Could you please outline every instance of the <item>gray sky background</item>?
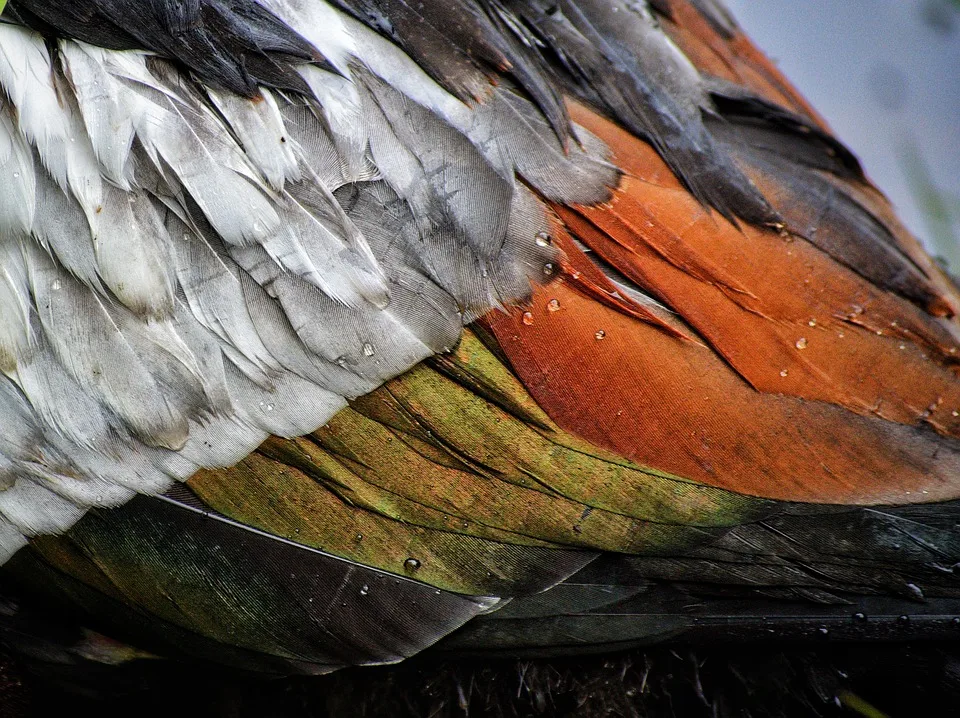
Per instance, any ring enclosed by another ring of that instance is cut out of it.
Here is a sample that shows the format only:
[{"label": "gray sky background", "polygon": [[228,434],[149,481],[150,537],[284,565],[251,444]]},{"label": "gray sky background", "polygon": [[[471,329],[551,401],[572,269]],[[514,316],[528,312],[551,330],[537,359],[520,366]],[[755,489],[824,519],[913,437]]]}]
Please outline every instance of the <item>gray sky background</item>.
[{"label": "gray sky background", "polygon": [[[868,174],[892,200],[909,227],[941,255],[949,256],[955,272],[960,254],[960,3],[955,0],[726,0],[734,15],[756,43],[770,55],[863,162]],[[937,225],[919,205],[916,196],[918,167],[920,177],[926,176],[946,201],[947,216]]]}]

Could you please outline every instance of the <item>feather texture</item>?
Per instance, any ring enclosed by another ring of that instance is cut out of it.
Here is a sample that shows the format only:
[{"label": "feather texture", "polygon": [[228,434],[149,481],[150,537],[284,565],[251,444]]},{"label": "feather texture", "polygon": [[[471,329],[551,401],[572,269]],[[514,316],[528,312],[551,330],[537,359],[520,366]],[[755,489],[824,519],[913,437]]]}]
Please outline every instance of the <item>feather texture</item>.
[{"label": "feather texture", "polygon": [[[10,17],[42,31],[68,34],[101,47],[63,38],[54,46],[26,26],[0,24],[0,82],[5,92],[0,160],[14,190],[3,194],[2,235],[5,262],[0,302],[5,310],[0,344],[6,381],[26,396],[32,421],[43,437],[36,453],[69,502],[71,481],[91,480],[151,492],[159,486],[152,473],[186,479],[196,468],[237,462],[269,434],[292,436],[313,430],[345,404],[432,354],[456,344],[463,321],[524,298],[557,256],[534,240],[546,227],[546,209],[514,179],[518,166],[530,164],[521,145],[499,135],[520,99],[473,113],[427,77],[394,90],[383,60],[386,43],[360,24],[324,5],[276,2],[277,17],[253,4],[244,10],[212,1],[182,12],[151,6],[145,25],[127,28],[131,5],[104,2],[85,11],[19,2]],[[582,202],[596,199],[615,178],[596,142],[576,160],[595,174],[565,191]],[[31,520],[28,502],[18,502],[17,520],[29,533],[66,528],[78,514],[73,508],[51,515],[42,501]],[[117,475],[120,455],[136,455],[153,468],[140,484]],[[209,88],[149,51],[173,57],[210,81]],[[197,48],[210,40],[232,50],[201,59]],[[72,409],[47,394],[58,385],[73,399]],[[319,58],[328,52],[347,77],[332,74]],[[302,95],[253,90],[255,81]],[[80,451],[92,475],[75,476]],[[322,32],[312,25],[319,13],[332,22]],[[397,236],[384,233],[381,222],[390,214]],[[459,105],[455,123],[441,113]],[[267,53],[251,65],[251,48]]]},{"label": "feather texture", "polygon": [[852,611],[923,616],[904,636],[931,636],[958,612],[953,525],[960,488],[960,292],[897,222],[856,161],[715,2],[425,0],[415,6],[398,0],[89,0],[86,4],[13,0],[0,29],[0,170],[9,186],[0,197],[0,444],[0,552],[6,580],[152,650],[261,671],[325,672],[341,666],[399,661],[450,635],[446,650],[572,652],[669,638],[726,635],[732,622],[758,632],[765,616],[784,611],[784,635],[805,635],[817,621],[839,626]]}]

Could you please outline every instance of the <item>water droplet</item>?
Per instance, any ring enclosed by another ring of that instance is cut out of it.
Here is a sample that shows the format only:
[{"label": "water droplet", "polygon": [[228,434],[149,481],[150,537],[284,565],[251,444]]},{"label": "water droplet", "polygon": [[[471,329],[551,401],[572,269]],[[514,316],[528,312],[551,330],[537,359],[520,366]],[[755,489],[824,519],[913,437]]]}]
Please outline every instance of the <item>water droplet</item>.
[{"label": "water droplet", "polygon": [[862,612],[858,612],[853,614],[853,619],[858,622],[867,622],[867,615]]},{"label": "water droplet", "polygon": [[375,350],[371,343],[365,343],[363,346],[363,354],[368,357],[375,355]]},{"label": "water droplet", "polygon": [[529,327],[533,322],[533,312],[524,312],[522,317],[520,317],[520,321],[521,321]]},{"label": "water droplet", "polygon": [[911,583],[906,584],[906,588],[913,598],[917,600],[923,601],[925,597],[923,592],[921,588],[915,584]]},{"label": "water droplet", "polygon": [[16,179],[20,177],[20,172],[14,172],[13,175],[14,178]]},{"label": "water droplet", "polygon": [[842,339],[846,335],[842,332],[839,332],[837,336]]},{"label": "water droplet", "polygon": [[51,289],[55,290],[59,290],[62,288],[62,284],[60,280],[56,279],[51,285]]},{"label": "water droplet", "polygon": [[560,302],[555,298],[550,300],[547,304],[547,310],[550,312],[554,312],[559,311],[560,307]]},{"label": "water droplet", "polygon": [[552,245],[553,240],[550,234],[546,232],[542,231],[537,233],[536,238],[536,243],[538,246],[545,247]]},{"label": "water droplet", "polygon": [[543,274],[548,276],[553,274],[555,268],[552,263],[545,263],[542,269]]},{"label": "water droplet", "polygon": [[408,557],[404,562],[404,569],[411,572],[416,571],[421,567],[421,562],[417,559],[412,557]]},{"label": "water droplet", "polygon": [[804,350],[808,345],[808,341],[805,337],[801,337],[796,341],[795,345],[798,350]]},{"label": "water droplet", "polygon": [[601,329],[601,330],[596,331],[594,336],[598,340],[602,340],[604,339],[606,335],[605,331]]},{"label": "water droplet", "polygon": [[365,596],[369,594],[369,586],[365,584],[361,587],[360,591],[360,595]]},{"label": "water droplet", "polygon": [[361,533],[357,533],[354,540],[358,542],[363,540],[363,534]]},{"label": "water droplet", "polygon": [[811,318],[808,322],[808,326],[812,327],[816,327],[817,326],[817,322],[815,318]]},{"label": "water droplet", "polygon": [[902,615],[897,618],[897,622],[901,624],[909,624],[910,620],[910,617],[906,615]]},{"label": "water droplet", "polygon": [[829,634],[829,629],[825,627],[821,627],[817,630],[820,634],[825,636]]},{"label": "water droplet", "polygon": [[906,349],[906,345],[904,344],[900,344],[899,347],[900,350],[904,350]]},{"label": "water droplet", "polygon": [[629,688],[625,693],[627,697],[632,697],[636,696],[637,692],[637,688]]},{"label": "water droplet", "polygon": [[783,377],[787,377],[788,375],[788,370],[786,369],[782,369],[779,373],[780,376]]},{"label": "water droplet", "polygon": [[951,412],[952,416],[956,417],[960,416],[960,412],[959,412],[956,410],[955,410]]}]

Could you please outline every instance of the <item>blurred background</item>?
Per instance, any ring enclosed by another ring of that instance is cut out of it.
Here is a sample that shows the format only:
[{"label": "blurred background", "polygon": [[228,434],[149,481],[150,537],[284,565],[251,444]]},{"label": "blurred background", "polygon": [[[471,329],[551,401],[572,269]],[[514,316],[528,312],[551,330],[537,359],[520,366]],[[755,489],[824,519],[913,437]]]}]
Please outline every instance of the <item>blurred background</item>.
[{"label": "blurred background", "polygon": [[960,274],[960,0],[727,0],[728,5],[749,36],[773,59],[863,163],[868,176],[890,197],[904,221],[934,254],[947,260],[953,273]]}]

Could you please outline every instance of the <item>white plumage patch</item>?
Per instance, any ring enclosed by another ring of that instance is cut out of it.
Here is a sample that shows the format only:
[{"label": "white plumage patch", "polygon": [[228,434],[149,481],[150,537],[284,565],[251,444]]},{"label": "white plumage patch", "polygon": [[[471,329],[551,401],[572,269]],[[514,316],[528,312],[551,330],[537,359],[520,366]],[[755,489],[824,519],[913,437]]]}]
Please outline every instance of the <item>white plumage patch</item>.
[{"label": "white plumage patch", "polygon": [[290,96],[266,90],[253,100],[203,86],[163,59],[135,51],[112,51],[64,40],[54,49],[31,30],[0,23],[0,427],[0,561],[13,554],[29,536],[65,530],[91,506],[118,506],[137,492],[156,493],[202,467],[232,465],[270,434],[293,436],[313,431],[353,398],[456,343],[463,323],[499,305],[523,300],[555,253],[535,240],[549,226],[540,200],[515,178],[518,172],[543,195],[568,201],[596,201],[616,179],[598,143],[587,137],[566,156],[540,113],[505,83],[481,107],[469,108],[443,90],[392,44],[323,2],[264,0],[264,4],[314,44],[341,74],[306,65],[300,71],[313,96]]}]

